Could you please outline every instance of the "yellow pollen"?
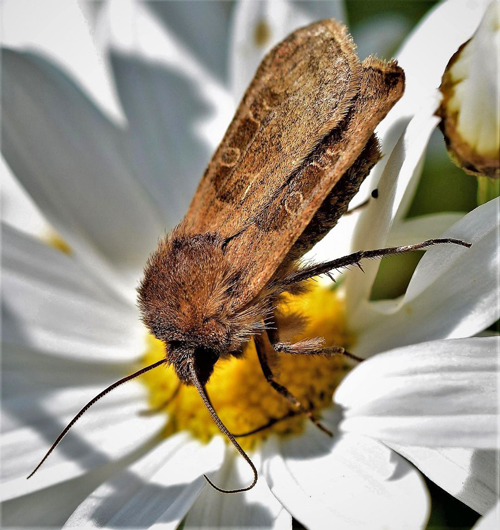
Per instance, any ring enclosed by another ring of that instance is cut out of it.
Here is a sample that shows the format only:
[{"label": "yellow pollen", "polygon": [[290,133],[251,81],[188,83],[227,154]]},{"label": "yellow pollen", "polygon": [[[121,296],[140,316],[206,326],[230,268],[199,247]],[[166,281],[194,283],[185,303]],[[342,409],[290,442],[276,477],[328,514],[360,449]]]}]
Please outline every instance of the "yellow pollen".
[{"label": "yellow pollen", "polygon": [[[245,433],[267,424],[272,420],[283,417],[294,409],[287,400],[275,391],[264,378],[253,343],[247,345],[242,359],[219,360],[206,388],[215,409],[227,428],[234,434]],[[147,373],[141,378],[150,390],[150,408],[166,413],[168,417],[164,433],[168,436],[178,431],[187,430],[200,440],[207,442],[216,434],[220,434],[194,387],[182,385],[178,390],[179,382],[171,366],[159,368]],[[326,357],[284,354],[279,353],[271,365],[279,383],[283,385],[319,417],[322,409],[331,405],[333,392],[350,367],[343,356]],[[313,282],[312,288],[303,295],[285,295],[279,307],[282,322],[297,314],[306,319],[300,330],[283,337],[280,333],[280,340],[292,342],[307,338],[324,337],[327,346],[340,346],[348,348],[350,341],[346,331],[343,300],[336,289]],[[303,415],[295,415],[251,436],[239,438],[238,442],[246,449],[254,447],[257,442],[272,433],[284,435],[302,432],[306,420]],[[165,345],[153,337],[148,336],[148,348],[144,360],[145,365],[154,363],[165,356]]]},{"label": "yellow pollen", "polygon": [[45,237],[45,240],[48,245],[68,255],[72,255],[72,250],[68,243],[56,232],[51,230]]},{"label": "yellow pollen", "polygon": [[269,43],[271,36],[271,30],[268,24],[264,20],[260,20],[256,26],[254,32],[254,43],[258,46],[263,47]]}]

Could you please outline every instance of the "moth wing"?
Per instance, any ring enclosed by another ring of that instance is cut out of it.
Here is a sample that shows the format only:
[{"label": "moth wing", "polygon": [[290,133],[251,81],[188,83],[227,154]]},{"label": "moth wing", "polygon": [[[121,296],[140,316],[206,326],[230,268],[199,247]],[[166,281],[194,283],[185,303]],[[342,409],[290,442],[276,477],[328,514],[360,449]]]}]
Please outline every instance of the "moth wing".
[{"label": "moth wing", "polygon": [[266,56],[244,97],[235,117],[204,175],[183,223],[183,229],[187,235],[206,232],[218,232],[230,241],[225,252],[240,270],[238,289],[233,303],[242,308],[257,295],[271,278],[335,185],[360,155],[378,124],[404,92],[404,72],[393,62],[387,63],[370,57],[361,64],[357,58],[354,46],[343,25],[334,20],[326,20],[297,31],[276,47]]},{"label": "moth wing", "polygon": [[355,52],[355,46],[345,27],[332,18],[296,31],[267,54],[257,71],[220,145],[209,164],[191,204],[183,224],[188,235],[217,230],[224,236],[229,236],[245,227],[258,210],[286,184],[288,178],[321,139],[342,121],[360,88],[361,66]]}]

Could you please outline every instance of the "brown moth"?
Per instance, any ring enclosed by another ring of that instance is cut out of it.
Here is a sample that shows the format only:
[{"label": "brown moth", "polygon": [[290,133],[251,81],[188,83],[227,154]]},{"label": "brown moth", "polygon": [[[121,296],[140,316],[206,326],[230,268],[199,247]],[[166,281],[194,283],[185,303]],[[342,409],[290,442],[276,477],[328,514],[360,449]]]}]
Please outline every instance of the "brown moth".
[{"label": "brown moth", "polygon": [[280,342],[274,312],[282,293],[300,290],[302,281],[338,268],[359,263],[361,259],[405,252],[444,242],[468,245],[458,240],[429,240],[417,245],[358,252],[340,259],[318,265],[302,266],[299,259],[335,225],[363,181],[381,156],[374,129],[404,93],[404,72],[394,61],[387,62],[371,57],[359,62],[354,44],[345,27],[331,18],[297,30],[267,54],[257,71],[220,145],[207,168],[185,218],[160,244],[147,263],[139,292],[139,304],[144,322],[151,332],[166,345],[166,357],[111,385],[84,407],[61,434],[32,474],[36,471],[67,432],[86,410],[105,394],[127,381],[163,364],[172,364],[182,384],[195,386],[217,425],[251,466],[254,473],[253,484],[243,489],[221,490],[205,477],[215,489],[228,493],[245,491],[256,485],[257,473],[254,465],[216,414],[204,389],[218,359],[242,356],[246,344],[253,338],[264,375],[276,391],[328,433],[315,417],[284,387],[275,380],[268,359],[277,351],[298,355],[350,355],[341,348],[323,348],[321,338],[291,344]]}]

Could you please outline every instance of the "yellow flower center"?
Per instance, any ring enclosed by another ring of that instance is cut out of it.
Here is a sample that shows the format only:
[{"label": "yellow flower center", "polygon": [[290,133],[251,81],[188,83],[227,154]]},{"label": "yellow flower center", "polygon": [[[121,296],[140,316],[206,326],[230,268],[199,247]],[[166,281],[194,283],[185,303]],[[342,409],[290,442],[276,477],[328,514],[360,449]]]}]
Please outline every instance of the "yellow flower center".
[{"label": "yellow flower center", "polygon": [[[235,434],[246,433],[284,416],[295,409],[286,399],[275,391],[265,379],[259,363],[253,342],[247,346],[242,359],[219,360],[206,388],[215,409],[229,431]],[[322,408],[331,405],[333,392],[349,368],[346,358],[340,355],[330,357],[281,354],[277,354],[277,360],[271,365],[277,381],[298,398],[304,406],[319,415]],[[171,366],[150,371],[142,377],[150,391],[150,405],[152,410],[158,409],[169,414],[164,435],[170,435],[177,431],[188,430],[196,437],[206,442],[219,432],[194,387],[180,384]],[[306,319],[299,333],[291,335],[289,343],[306,338],[324,337],[327,346],[340,346],[348,348],[350,341],[345,329],[344,302],[337,289],[313,282],[313,287],[305,294],[295,296],[287,295],[279,309],[284,317],[299,314]],[[306,421],[303,415],[296,415],[277,423],[261,432],[237,440],[245,448],[250,448],[271,433],[288,434],[301,432]],[[144,360],[145,365],[154,363],[165,356],[165,345],[149,335],[148,348]]]}]

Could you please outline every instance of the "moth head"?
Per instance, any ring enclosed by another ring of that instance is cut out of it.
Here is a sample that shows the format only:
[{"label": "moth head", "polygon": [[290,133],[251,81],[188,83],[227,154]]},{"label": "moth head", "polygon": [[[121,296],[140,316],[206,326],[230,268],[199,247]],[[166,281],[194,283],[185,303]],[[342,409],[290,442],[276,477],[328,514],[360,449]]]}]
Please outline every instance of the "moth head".
[{"label": "moth head", "polygon": [[192,385],[193,381],[191,371],[189,364],[192,364],[196,373],[198,379],[202,385],[206,384],[213,372],[215,364],[219,358],[219,354],[216,350],[202,346],[193,348],[190,344],[176,341],[167,342],[167,358],[169,363],[173,366],[180,381],[187,385]]},{"label": "moth head", "polygon": [[232,310],[232,290],[235,284],[234,269],[228,262],[224,248],[224,239],[217,235],[209,233],[192,236],[179,235],[175,232],[160,242],[157,249],[150,257],[146,266],[143,279],[138,290],[139,295],[138,299],[143,321],[154,336],[166,344],[168,361],[174,366],[180,379],[186,383],[190,383],[186,364],[188,359],[192,359],[203,385],[213,371],[213,366],[219,357],[234,349],[235,328]]}]

